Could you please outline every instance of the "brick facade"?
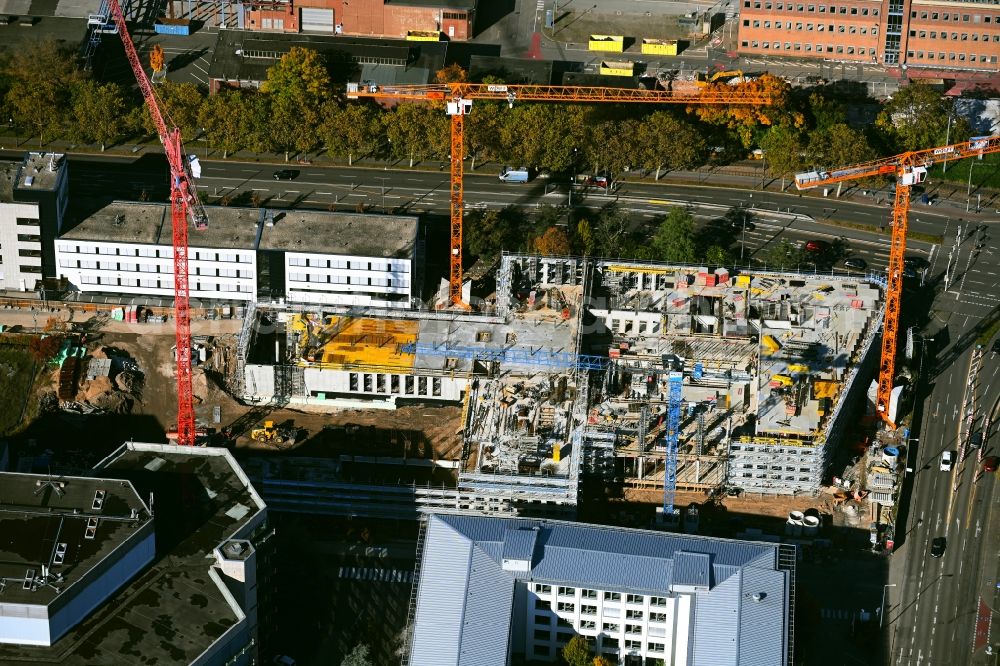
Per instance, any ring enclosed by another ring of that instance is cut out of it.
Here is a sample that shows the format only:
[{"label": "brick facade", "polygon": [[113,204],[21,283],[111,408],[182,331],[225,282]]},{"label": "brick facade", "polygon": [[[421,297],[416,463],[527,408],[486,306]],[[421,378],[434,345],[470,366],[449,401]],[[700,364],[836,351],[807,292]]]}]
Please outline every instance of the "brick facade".
[{"label": "brick facade", "polygon": [[252,30],[298,33],[300,29],[299,22],[299,8],[321,8],[334,10],[334,23],[342,25],[342,34],[376,37],[405,38],[408,31],[440,31],[450,40],[464,41],[473,37],[474,10],[448,8],[443,1],[441,7],[411,6],[377,0],[296,0],[280,8],[271,9],[257,8],[246,10],[245,23],[247,29]]},{"label": "brick facade", "polygon": [[739,54],[802,57],[838,61],[999,71],[998,58],[1000,51],[1000,6],[974,2],[954,2],[947,0],[790,0],[742,0],[739,19],[738,50]]}]

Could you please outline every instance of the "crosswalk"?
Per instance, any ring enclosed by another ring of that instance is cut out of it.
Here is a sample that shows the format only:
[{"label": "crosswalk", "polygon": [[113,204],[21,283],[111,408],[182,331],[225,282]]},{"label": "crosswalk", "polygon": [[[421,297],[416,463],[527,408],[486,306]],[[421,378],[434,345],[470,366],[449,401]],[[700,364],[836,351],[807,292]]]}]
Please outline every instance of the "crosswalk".
[{"label": "crosswalk", "polygon": [[413,572],[405,570],[373,568],[371,567],[345,567],[341,566],[338,571],[338,578],[344,579],[374,581],[396,583],[412,583]]}]

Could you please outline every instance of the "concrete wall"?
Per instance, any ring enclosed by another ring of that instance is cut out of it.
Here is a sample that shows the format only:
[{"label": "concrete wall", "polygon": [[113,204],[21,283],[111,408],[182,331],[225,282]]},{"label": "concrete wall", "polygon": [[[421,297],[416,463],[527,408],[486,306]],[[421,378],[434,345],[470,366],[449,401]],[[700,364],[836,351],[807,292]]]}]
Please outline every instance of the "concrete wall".
[{"label": "concrete wall", "polygon": [[[21,291],[35,290],[36,282],[42,278],[42,257],[41,228],[39,224],[39,209],[36,203],[2,203],[0,207],[0,262],[0,288]],[[25,221],[31,220],[33,224],[18,224],[18,219]],[[19,235],[23,239],[27,237],[38,238],[38,240],[18,240]],[[34,256],[21,256],[22,251]]]},{"label": "concrete wall", "polygon": [[285,252],[286,301],[332,305],[350,305],[407,308],[410,302],[412,286],[412,263],[410,259],[389,259],[371,257]]}]

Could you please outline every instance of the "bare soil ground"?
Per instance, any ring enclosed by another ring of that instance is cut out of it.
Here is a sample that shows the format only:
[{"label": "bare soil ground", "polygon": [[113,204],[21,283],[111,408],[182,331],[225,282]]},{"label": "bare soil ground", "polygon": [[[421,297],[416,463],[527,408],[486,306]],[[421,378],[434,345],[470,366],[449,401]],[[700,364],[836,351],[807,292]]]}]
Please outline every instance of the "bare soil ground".
[{"label": "bare soil ground", "polygon": [[[633,38],[633,51],[638,53],[642,38],[665,39],[690,39],[688,27],[679,25],[677,15],[665,15],[659,14],[652,20],[642,12],[638,12],[619,15],[587,10],[559,12],[556,17],[554,37],[561,42],[587,42],[590,34],[609,34],[609,26],[613,26],[612,34],[620,34]],[[603,54],[613,58],[615,54]]]}]

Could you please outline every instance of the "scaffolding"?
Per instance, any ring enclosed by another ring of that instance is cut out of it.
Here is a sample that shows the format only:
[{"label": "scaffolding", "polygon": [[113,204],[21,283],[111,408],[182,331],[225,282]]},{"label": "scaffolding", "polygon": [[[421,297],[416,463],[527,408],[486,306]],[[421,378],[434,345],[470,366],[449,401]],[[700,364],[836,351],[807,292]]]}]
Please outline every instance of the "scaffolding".
[{"label": "scaffolding", "polygon": [[679,372],[672,372],[669,376],[669,398],[667,406],[667,422],[665,434],[665,442],[666,446],[663,509],[665,518],[674,515],[674,495],[676,488],[677,457],[680,428],[680,414],[681,410],[683,373]]}]

